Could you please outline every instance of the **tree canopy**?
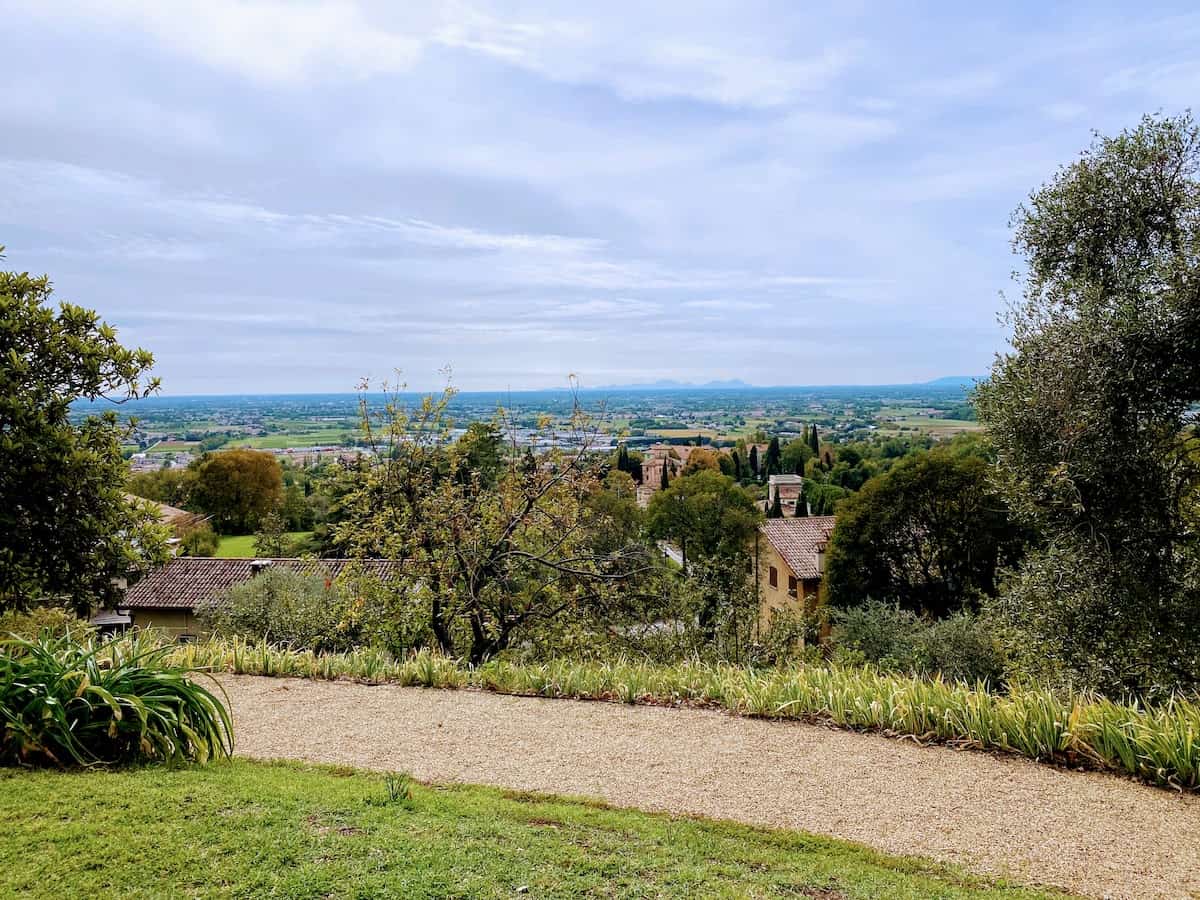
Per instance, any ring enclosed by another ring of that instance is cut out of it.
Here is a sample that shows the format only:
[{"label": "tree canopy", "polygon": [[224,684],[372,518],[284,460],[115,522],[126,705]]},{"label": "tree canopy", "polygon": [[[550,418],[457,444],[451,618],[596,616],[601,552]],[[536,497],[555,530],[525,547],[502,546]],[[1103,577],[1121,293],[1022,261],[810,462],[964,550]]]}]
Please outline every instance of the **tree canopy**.
[{"label": "tree canopy", "polygon": [[166,537],[150,504],[131,504],[124,496],[125,466],[120,447],[132,430],[132,422],[121,422],[111,408],[73,422],[72,405],[82,401],[119,403],[157,391],[158,380],[148,377],[154,360],[148,351],[121,346],[116,331],[94,312],[67,302],[51,307],[52,285],[48,278],[0,271],[0,608],[23,607],[51,598],[85,613],[91,603],[106,604],[118,597],[117,580],[164,554]]},{"label": "tree canopy", "polygon": [[274,455],[268,452],[245,449],[235,449],[206,454],[195,466],[195,480],[190,497],[195,506],[209,514],[217,531],[228,534],[246,534],[256,531],[265,517],[278,509],[283,498],[282,470]]},{"label": "tree canopy", "polygon": [[939,449],[904,461],[841,502],[828,556],[827,573],[830,602],[843,607],[859,605],[870,599],[895,603],[912,611],[940,617],[963,607],[975,607],[982,596],[996,593],[998,570],[1017,559],[1022,546],[1020,532],[1009,519],[1003,501],[989,483],[989,467],[983,459]]},{"label": "tree canopy", "polygon": [[1041,534],[1045,544],[1029,555],[1000,608],[1019,632],[1030,662],[1060,668],[1074,681],[1114,691],[1196,683],[1200,676],[1200,563],[1196,535],[1200,456],[1196,451],[1194,412],[1200,393],[1200,135],[1190,115],[1174,117],[1152,116],[1114,138],[1098,137],[1089,149],[1030,197],[1016,212],[1014,247],[1026,259],[1022,298],[1010,311],[1012,350],[997,358],[990,381],[980,386],[974,401],[997,449],[997,469],[1006,498],[1016,514]]}]

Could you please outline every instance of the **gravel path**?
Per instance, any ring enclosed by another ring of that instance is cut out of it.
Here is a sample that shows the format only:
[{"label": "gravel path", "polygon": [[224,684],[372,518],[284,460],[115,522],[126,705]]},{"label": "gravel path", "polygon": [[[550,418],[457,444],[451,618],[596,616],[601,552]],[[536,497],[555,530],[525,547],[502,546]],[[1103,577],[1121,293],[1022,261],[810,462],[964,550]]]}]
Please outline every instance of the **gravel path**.
[{"label": "gravel path", "polygon": [[261,758],[291,758],[409,772],[422,781],[456,781],[559,794],[597,797],[617,805],[711,817],[825,834],[860,842],[890,853],[930,857],[1031,884],[1055,885],[1092,896],[1177,898],[1200,895],[1200,799],[1099,774],[1068,772],[1028,761],[932,747],[816,726],[739,718],[716,712],[514,697],[482,693],[225,675],[221,680],[233,704],[238,754]]}]

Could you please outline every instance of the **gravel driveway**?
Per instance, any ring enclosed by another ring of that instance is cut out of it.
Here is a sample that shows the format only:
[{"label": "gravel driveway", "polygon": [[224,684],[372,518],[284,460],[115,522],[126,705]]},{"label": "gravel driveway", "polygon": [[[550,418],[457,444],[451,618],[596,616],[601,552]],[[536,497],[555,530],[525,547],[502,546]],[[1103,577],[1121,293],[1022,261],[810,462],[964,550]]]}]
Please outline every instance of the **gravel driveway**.
[{"label": "gravel driveway", "polygon": [[1200,892],[1200,799],[1104,775],[1063,771],[1024,760],[932,747],[810,725],[739,718],[716,712],[514,697],[486,693],[222,675],[234,712],[238,754],[261,758],[288,758],[409,772],[422,781],[456,781],[559,794],[596,797],[617,805],[734,820],[756,825],[797,829],[853,840],[890,853],[930,857],[1030,884],[1054,885],[1094,896],[1179,898]]}]

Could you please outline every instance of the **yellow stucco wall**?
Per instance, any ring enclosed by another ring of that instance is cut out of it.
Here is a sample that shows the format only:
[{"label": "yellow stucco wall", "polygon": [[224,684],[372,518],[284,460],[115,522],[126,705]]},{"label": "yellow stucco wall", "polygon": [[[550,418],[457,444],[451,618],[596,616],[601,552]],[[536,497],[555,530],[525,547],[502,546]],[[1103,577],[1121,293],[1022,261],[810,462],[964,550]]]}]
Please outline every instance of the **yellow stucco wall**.
[{"label": "yellow stucco wall", "polygon": [[[796,580],[795,597],[789,591],[790,580],[795,578],[794,573],[773,545],[764,541],[760,547],[760,553],[758,573],[760,602],[759,611],[759,628],[761,633],[769,628],[772,617],[778,610],[789,609],[800,611],[802,603],[807,600],[807,612],[812,613],[824,600],[825,589],[823,580]],[[770,582],[770,574],[772,566],[777,572],[777,584],[773,587]]]},{"label": "yellow stucco wall", "polygon": [[136,609],[130,611],[132,626],[140,628],[152,628],[163,631],[175,637],[184,636],[198,637],[200,633],[200,628],[198,620],[189,610],[177,609],[151,610]]}]

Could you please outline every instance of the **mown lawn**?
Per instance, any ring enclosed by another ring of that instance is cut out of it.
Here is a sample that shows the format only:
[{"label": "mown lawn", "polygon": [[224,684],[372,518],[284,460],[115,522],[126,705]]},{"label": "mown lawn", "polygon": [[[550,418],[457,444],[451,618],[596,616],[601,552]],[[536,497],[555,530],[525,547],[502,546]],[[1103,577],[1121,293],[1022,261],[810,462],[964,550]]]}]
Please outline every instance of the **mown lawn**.
[{"label": "mown lawn", "polygon": [[237,760],[189,769],[142,768],[113,772],[58,773],[0,770],[0,895],[55,898],[92,896],[469,897],[675,896],[870,898],[1038,897],[1046,894],[994,885],[925,862],[887,857],[856,845],[792,833],[610,809],[597,805],[475,787],[415,787],[411,803],[390,800],[383,777],[353,770]]},{"label": "mown lawn", "polygon": [[[254,547],[255,535],[243,535],[241,536],[222,536],[219,540],[218,546],[214,556],[225,558],[252,558],[257,556]],[[290,541],[306,540],[312,536],[313,532],[309,531],[301,532],[288,532],[287,536]]]}]

